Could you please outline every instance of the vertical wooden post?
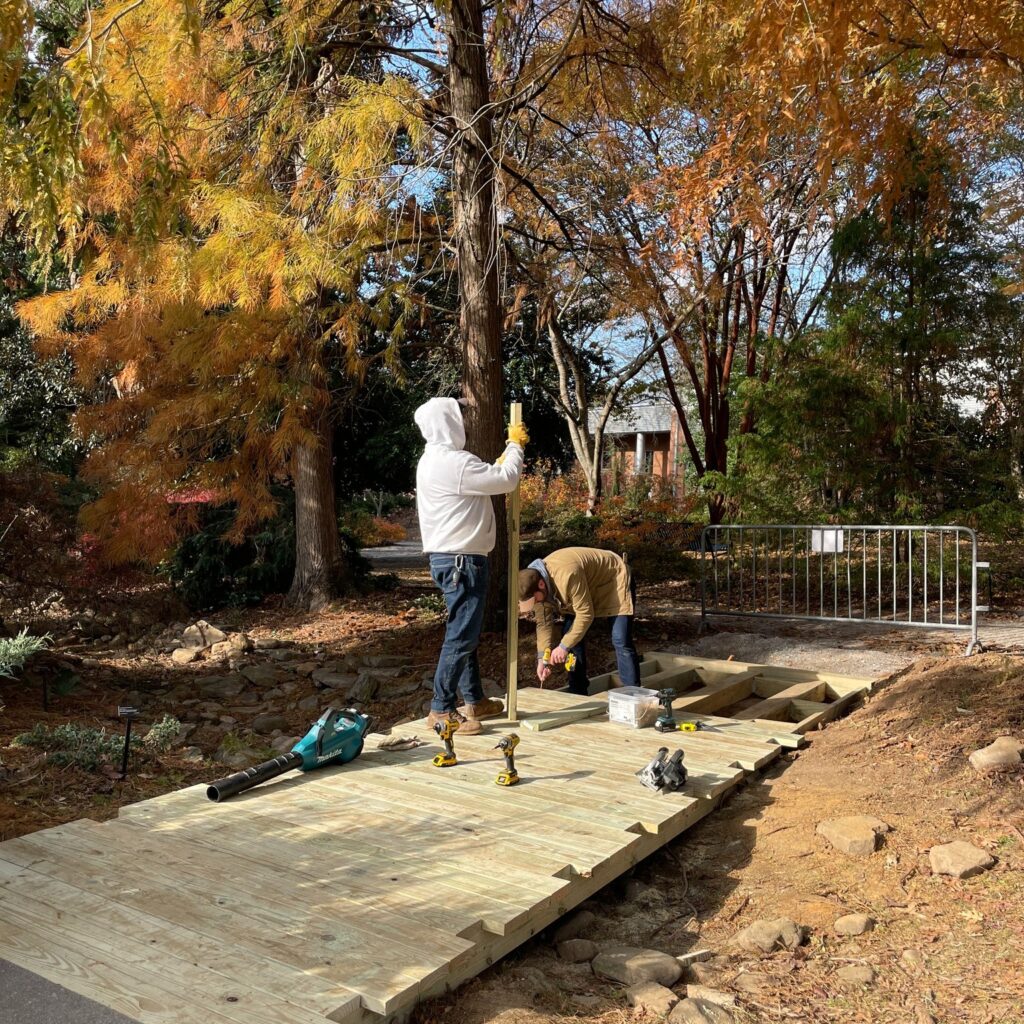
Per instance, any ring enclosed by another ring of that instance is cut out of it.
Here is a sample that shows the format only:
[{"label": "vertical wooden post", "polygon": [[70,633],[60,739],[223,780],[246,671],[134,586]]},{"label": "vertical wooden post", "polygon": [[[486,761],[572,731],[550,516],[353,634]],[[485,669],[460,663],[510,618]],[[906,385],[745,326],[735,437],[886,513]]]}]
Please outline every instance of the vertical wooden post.
[{"label": "vertical wooden post", "polygon": [[[508,525],[508,588],[507,621],[507,717],[510,722],[517,722],[518,652],[518,583],[520,528],[520,490],[518,482],[516,488],[509,494],[507,515]],[[510,408],[510,425],[522,424],[522,403],[512,402]]]}]

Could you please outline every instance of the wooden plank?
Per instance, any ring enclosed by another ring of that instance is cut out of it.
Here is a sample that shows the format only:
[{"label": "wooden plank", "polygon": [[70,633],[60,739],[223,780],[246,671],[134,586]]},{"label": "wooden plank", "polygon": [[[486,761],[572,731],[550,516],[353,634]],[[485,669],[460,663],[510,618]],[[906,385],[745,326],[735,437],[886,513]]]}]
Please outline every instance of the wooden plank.
[{"label": "wooden plank", "polygon": [[[506,714],[509,721],[516,722],[518,713],[518,662],[519,626],[518,588],[521,507],[519,482],[508,496],[507,505],[508,549],[506,675],[507,683]],[[522,425],[522,402],[512,402],[510,406],[510,426]]]},{"label": "wooden plank", "polygon": [[749,707],[737,711],[728,717],[741,721],[759,719],[764,720],[789,720],[788,713],[791,701],[797,699],[811,700],[823,691],[823,685],[816,680],[792,684],[786,689],[779,691],[773,696]]},{"label": "wooden plank", "polygon": [[347,1002],[354,1012],[362,1007],[357,994],[345,988],[287,968],[271,960],[262,959],[257,962],[232,945],[230,934],[213,940],[193,930],[175,926],[162,919],[139,912],[30,869],[0,860],[0,886],[5,900],[21,904],[34,920],[65,932],[85,935],[84,941],[97,943],[104,954],[110,953],[116,961],[146,965],[153,960],[153,945],[168,958],[160,974],[188,988],[190,1002],[201,1004],[217,1005],[225,988],[229,993],[241,986],[264,994],[268,1007],[284,1004],[284,1012],[297,1020],[313,1021],[313,1014],[328,1015]]}]

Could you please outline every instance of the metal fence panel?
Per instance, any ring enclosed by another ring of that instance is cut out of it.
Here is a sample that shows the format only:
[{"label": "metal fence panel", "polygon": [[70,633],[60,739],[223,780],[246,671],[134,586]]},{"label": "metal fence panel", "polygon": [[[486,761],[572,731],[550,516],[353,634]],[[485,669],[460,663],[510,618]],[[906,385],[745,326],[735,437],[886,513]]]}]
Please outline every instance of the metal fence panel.
[{"label": "metal fence panel", "polygon": [[977,538],[974,530],[962,526],[797,525],[793,524],[705,526],[700,536],[702,623],[713,614],[887,624],[897,626],[971,631],[967,654],[976,648],[978,632],[978,577]]}]

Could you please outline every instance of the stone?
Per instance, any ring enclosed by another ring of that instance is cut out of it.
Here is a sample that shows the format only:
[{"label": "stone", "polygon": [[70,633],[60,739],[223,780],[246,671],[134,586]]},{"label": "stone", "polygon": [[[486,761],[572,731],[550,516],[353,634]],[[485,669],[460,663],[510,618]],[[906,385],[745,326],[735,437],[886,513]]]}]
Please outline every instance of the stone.
[{"label": "stone", "polygon": [[325,667],[311,672],[311,677],[318,687],[336,690],[347,690],[356,684],[359,678],[355,673],[337,672]]},{"label": "stone", "polygon": [[713,951],[709,949],[702,949],[700,950],[692,950],[684,954],[677,955],[677,959],[685,968],[698,962],[708,961],[713,959],[715,955]]},{"label": "stone", "polygon": [[769,977],[767,975],[755,972],[742,972],[732,982],[733,987],[742,993],[751,994],[759,994],[769,982]]},{"label": "stone", "polygon": [[901,957],[901,961],[910,968],[919,968],[925,965],[925,958],[921,950],[910,948],[903,951]]},{"label": "stone", "polygon": [[957,840],[950,843],[934,846],[929,852],[929,860],[933,874],[950,876],[963,879],[979,874],[993,866],[997,861],[986,851],[961,840]]},{"label": "stone", "polygon": [[218,660],[226,658],[230,656],[233,650],[232,645],[227,641],[221,641],[211,645],[207,652],[208,659]]},{"label": "stone", "polygon": [[575,993],[570,996],[571,1002],[582,1009],[587,1010],[595,1010],[601,1005],[602,1001],[601,997],[590,993]]},{"label": "stone", "polygon": [[196,746],[190,746],[182,749],[179,755],[185,760],[191,762],[199,762],[203,761],[204,757],[202,749]]},{"label": "stone", "polygon": [[835,933],[840,936],[859,936],[874,928],[875,922],[873,918],[865,914],[852,914],[842,916],[835,921],[834,926]]},{"label": "stone", "polygon": [[563,940],[557,944],[557,950],[559,957],[570,963],[580,963],[592,961],[599,951],[597,944],[589,940],[580,938]]},{"label": "stone", "polygon": [[213,755],[214,760],[233,768],[240,769],[255,765],[264,759],[259,752],[249,747],[235,748],[230,750],[220,747]]},{"label": "stone", "polygon": [[875,970],[868,965],[849,965],[838,970],[835,975],[844,985],[852,987],[859,987],[871,985],[875,980]]},{"label": "stone", "polygon": [[297,736],[282,735],[274,739],[270,744],[272,748],[276,753],[280,754],[289,752],[295,745],[301,737]]},{"label": "stone", "polygon": [[270,637],[258,637],[253,641],[253,647],[257,650],[269,650],[277,648],[282,645],[280,640]]},{"label": "stone", "polygon": [[313,661],[304,661],[289,666],[291,671],[298,675],[308,677],[318,670],[319,666],[317,662]]},{"label": "stone", "polygon": [[879,819],[864,815],[855,815],[819,822],[816,831],[826,839],[832,847],[844,853],[855,856],[869,856],[878,848],[880,837],[890,830],[890,826]]},{"label": "stone", "polygon": [[252,683],[258,685],[265,685],[274,684],[277,680],[277,671],[271,666],[263,664],[247,665],[240,669],[240,674]]},{"label": "stone", "polygon": [[553,939],[556,944],[569,939],[580,937],[597,923],[597,916],[590,910],[580,910],[560,924],[553,934]]},{"label": "stone", "polygon": [[599,953],[592,962],[594,973],[602,977],[627,985],[654,982],[667,986],[675,984],[683,974],[683,967],[674,957],[659,951],[627,946],[613,946]]},{"label": "stone", "polygon": [[253,645],[251,640],[248,635],[243,632],[239,632],[230,635],[227,641],[233,651],[240,653],[245,653],[253,649]]},{"label": "stone", "polygon": [[777,949],[795,949],[802,943],[806,929],[788,918],[782,917],[777,919],[769,920],[764,919],[756,921],[739,932],[733,940],[739,947],[750,952],[770,953]]},{"label": "stone", "polygon": [[[484,678],[480,681],[485,696],[492,699],[504,698],[506,695],[506,687],[494,680],[489,678]],[[426,682],[432,686],[433,682],[433,672],[425,677]]]},{"label": "stone", "polygon": [[354,703],[365,703],[373,699],[379,688],[380,684],[378,680],[362,673],[356,683],[348,692],[348,700]]},{"label": "stone", "polygon": [[318,710],[320,706],[320,698],[315,695],[310,695],[298,701],[296,706],[298,710],[303,711],[310,712]]},{"label": "stone", "polygon": [[669,1024],[733,1024],[734,1018],[727,1010],[715,1004],[689,998],[685,998],[678,1003],[669,1015]]},{"label": "stone", "polygon": [[701,962],[697,962],[689,965],[686,969],[686,973],[687,983],[691,982],[700,985],[704,985],[717,979],[721,972],[721,968],[712,964]]},{"label": "stone", "polygon": [[205,620],[198,620],[192,625],[185,629],[182,634],[182,647],[204,650],[217,643],[227,640],[227,635],[219,629]]},{"label": "stone", "polygon": [[972,766],[979,772],[987,772],[1020,765],[1022,760],[1021,753],[1024,748],[1024,744],[1010,736],[1000,736],[988,746],[975,751],[969,755],[969,760]]},{"label": "stone", "polygon": [[264,735],[268,735],[272,733],[276,730],[286,730],[288,726],[287,720],[280,715],[272,714],[264,714],[256,717],[253,722],[252,727],[257,734]]},{"label": "stone", "polygon": [[192,648],[181,647],[175,649],[171,654],[171,661],[177,665],[185,665],[195,661],[199,656],[200,653],[198,649]]},{"label": "stone", "polygon": [[729,1008],[735,1006],[736,1001],[734,996],[707,986],[699,984],[687,984],[686,989],[686,997],[700,1001],[711,1003],[720,1007]]},{"label": "stone", "polygon": [[407,666],[411,663],[411,659],[407,656],[401,655],[394,655],[379,654],[375,655],[369,655],[362,658],[363,664],[373,668],[399,668]]},{"label": "stone", "polygon": [[634,1008],[641,1014],[649,1014],[663,1017],[667,1016],[679,1001],[679,997],[670,989],[662,985],[652,982],[647,982],[627,988],[626,997],[628,1005]]}]

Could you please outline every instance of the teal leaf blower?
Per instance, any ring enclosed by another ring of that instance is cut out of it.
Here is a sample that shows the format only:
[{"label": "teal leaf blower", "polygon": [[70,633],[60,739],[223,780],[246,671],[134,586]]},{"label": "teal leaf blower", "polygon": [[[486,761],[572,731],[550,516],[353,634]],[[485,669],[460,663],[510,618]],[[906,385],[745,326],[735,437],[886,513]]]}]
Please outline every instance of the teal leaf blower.
[{"label": "teal leaf blower", "polygon": [[211,801],[219,802],[294,769],[307,771],[333,764],[343,764],[353,760],[362,752],[365,734],[369,731],[372,721],[370,717],[350,708],[341,711],[329,707],[295,745],[290,752],[212,783],[207,787],[207,796]]}]

